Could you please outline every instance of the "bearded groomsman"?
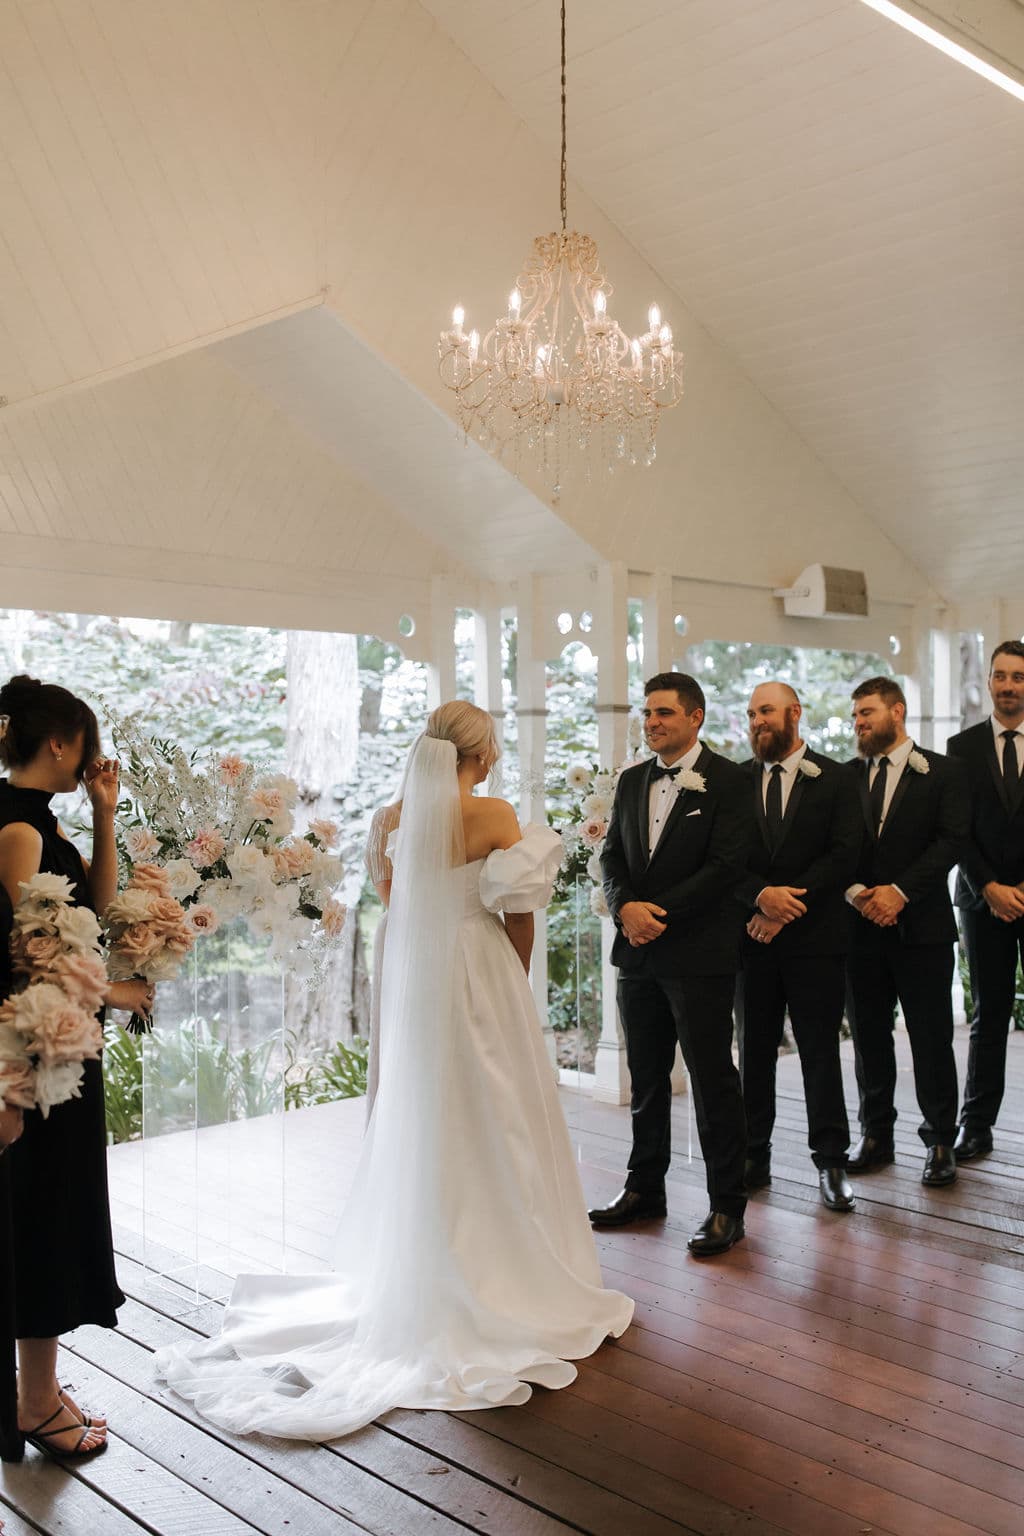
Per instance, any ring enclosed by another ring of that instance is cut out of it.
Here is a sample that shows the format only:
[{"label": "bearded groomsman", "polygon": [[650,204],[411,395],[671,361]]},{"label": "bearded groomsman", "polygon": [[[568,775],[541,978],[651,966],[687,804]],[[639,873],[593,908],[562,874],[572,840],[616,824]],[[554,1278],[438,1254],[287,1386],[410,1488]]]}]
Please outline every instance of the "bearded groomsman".
[{"label": "bearded groomsman", "polygon": [[1004,1094],[1007,1035],[1013,1007],[1019,953],[1024,953],[1024,687],[1024,645],[1015,639],[998,645],[991,659],[988,685],[993,704],[993,716],[952,738],[947,745],[949,754],[965,765],[972,798],[972,828],[961,859],[956,891],[970,971],[974,1007],[961,1124],[955,1147],[958,1162],[973,1159],[992,1151],[992,1132]]},{"label": "bearded groomsman", "polygon": [[595,1227],[617,1226],[666,1213],[665,1177],[670,1164],[671,1074],[678,1040],[689,1071],[710,1202],[709,1215],[689,1240],[688,1247],[697,1258],[722,1253],[743,1237],[745,1132],[741,1085],[732,1056],[732,1007],[742,922],[733,891],[744,870],[750,839],[750,785],[741,769],[699,742],[706,700],[698,682],[688,674],[662,673],[646,682],[644,714],[646,740],[657,756],[621,773],[601,860],[608,906],[618,929],[611,957],[619,972],[617,999],[625,1037],[630,1075],[633,1141],[625,1188],[610,1205],[590,1212]]},{"label": "bearded groomsman", "polygon": [[917,747],[905,729],[906,703],[902,688],[889,677],[865,680],[853,693],[853,719],[860,759],[849,766],[858,788],[863,815],[863,838],[856,877],[846,893],[852,907],[849,973],[862,1136],[847,1164],[852,1172],[864,1171],[894,1161],[896,1061],[894,1043],[895,1007],[901,1005],[910,1041],[917,1097],[923,1118],[918,1132],[927,1149],[922,1183],[932,1186],[948,1185],[956,1178],[955,1138],[958,1090],[953,1045],[952,983],[956,929],[948,888],[948,872],[961,855],[970,825],[967,779],[957,761]]},{"label": "bearded groomsman", "polygon": [[736,892],[748,915],[736,1004],[742,1084],[748,1131],[747,1190],[770,1185],[777,1057],[787,1009],[800,1057],[808,1120],[808,1141],[825,1207],[842,1213],[854,1209],[854,1194],[846,1174],[849,1133],[839,1051],[840,1031],[845,1001],[845,955],[849,938],[844,895],[856,869],[862,832],[859,806],[849,774],[837,764],[810,750],[800,736],[801,704],[795,691],[783,682],[766,682],[754,689],[747,712],[753,758],[749,764],[755,825],[748,871]]}]

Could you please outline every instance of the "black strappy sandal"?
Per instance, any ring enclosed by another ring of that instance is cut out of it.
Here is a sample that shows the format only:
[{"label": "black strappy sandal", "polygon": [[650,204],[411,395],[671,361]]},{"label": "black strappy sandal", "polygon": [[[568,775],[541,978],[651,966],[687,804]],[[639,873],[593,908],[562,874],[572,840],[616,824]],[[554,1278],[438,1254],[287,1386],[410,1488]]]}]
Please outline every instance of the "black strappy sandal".
[{"label": "black strappy sandal", "polygon": [[[106,1450],[108,1442],[104,1437],[94,1446],[82,1450],[83,1442],[94,1432],[88,1427],[77,1422],[59,1429],[46,1430],[46,1426],[63,1413],[71,1411],[61,1402],[56,1411],[32,1430],[23,1432],[24,1441],[31,1444],[54,1460],[83,1460],[93,1458]],[[69,1450],[61,1450],[48,1443],[57,1436],[72,1434],[77,1427],[82,1431],[74,1448]]]},{"label": "black strappy sandal", "polygon": [[104,1419],[97,1419],[90,1416],[78,1417],[82,1410],[67,1397],[65,1390],[58,1382],[56,1385],[57,1395],[61,1403],[76,1417],[78,1422],[88,1429],[105,1432],[108,1427],[108,1421]]}]

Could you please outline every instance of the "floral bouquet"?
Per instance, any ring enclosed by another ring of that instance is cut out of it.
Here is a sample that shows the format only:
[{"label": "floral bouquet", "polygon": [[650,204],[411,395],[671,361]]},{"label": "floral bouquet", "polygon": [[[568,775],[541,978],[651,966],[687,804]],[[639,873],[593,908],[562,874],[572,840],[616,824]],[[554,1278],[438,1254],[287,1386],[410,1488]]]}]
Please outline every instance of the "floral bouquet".
[{"label": "floral bouquet", "polygon": [[66,877],[42,873],[19,885],[23,895],[15,910],[10,950],[15,979],[20,988],[0,1006],[0,1106],[40,1110],[45,1119],[52,1107],[79,1095],[84,1060],[99,1059],[103,1040],[98,1014],[107,991],[107,973],[101,956],[99,924],[90,909],[73,904],[71,883]]},{"label": "floral bouquet", "polygon": [[340,858],[332,851],[340,834],[334,822],[314,819],[303,836],[294,832],[294,813],[299,791],[293,780],[281,774],[260,775],[254,765],[233,754],[201,760],[172,743],[143,735],[134,718],[116,725],[114,737],[126,768],[124,779],[129,797],[121,806],[125,819],[118,831],[119,854],[128,874],[140,864],[158,867],[167,878],[170,895],[184,905],[200,931],[209,933],[220,923],[242,918],[255,935],[268,938],[277,957],[283,960],[300,947],[325,946],[339,936],[347,914],[333,894],[344,875]]},{"label": "floral bouquet", "polygon": [[[127,886],[108,906],[103,915],[103,925],[108,937],[108,969],[112,980],[140,978],[152,983],[175,978],[200,932],[214,932],[218,920],[210,907],[197,905],[187,914],[181,903],[173,897],[167,871],[152,864],[140,864],[135,867]],[[151,1027],[139,1013],[132,1013],[126,1029],[135,1034],[148,1032]]]}]

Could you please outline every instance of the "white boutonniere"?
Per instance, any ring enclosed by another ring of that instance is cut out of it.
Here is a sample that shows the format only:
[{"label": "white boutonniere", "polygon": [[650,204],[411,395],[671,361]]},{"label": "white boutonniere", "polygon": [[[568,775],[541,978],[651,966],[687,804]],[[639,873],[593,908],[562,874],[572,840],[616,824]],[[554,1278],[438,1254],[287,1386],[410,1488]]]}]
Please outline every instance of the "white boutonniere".
[{"label": "white boutonniere", "polygon": [[908,765],[914,772],[924,775],[929,773],[930,769],[930,765],[927,759],[920,751],[915,749],[910,752],[907,761]]},{"label": "white boutonniere", "polygon": [[814,779],[821,776],[821,766],[804,756],[797,767],[800,774],[808,778]]},{"label": "white boutonniere", "polygon": [[704,776],[691,769],[687,769],[680,772],[675,779],[678,791],[692,791],[698,793],[704,793],[706,789],[706,781]]}]

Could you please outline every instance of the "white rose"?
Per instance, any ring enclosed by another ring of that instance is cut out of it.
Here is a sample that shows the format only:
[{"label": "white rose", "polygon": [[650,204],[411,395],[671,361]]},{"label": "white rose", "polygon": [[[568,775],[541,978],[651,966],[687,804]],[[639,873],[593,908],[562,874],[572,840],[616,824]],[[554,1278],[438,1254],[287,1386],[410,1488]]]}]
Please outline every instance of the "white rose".
[{"label": "white rose", "polygon": [[585,816],[606,819],[610,813],[613,802],[612,797],[597,793],[591,793],[582,800],[581,808]]},{"label": "white rose", "polygon": [[35,1073],[35,1092],[37,1105],[45,1120],[51,1108],[80,1096],[83,1068],[80,1062],[49,1064],[40,1063]]},{"label": "white rose", "polygon": [[590,894],[590,909],[592,914],[601,918],[607,918],[611,916],[607,903],[603,886],[595,885]]},{"label": "white rose", "polygon": [[569,788],[578,792],[588,787],[592,777],[592,770],[589,764],[578,761],[571,764],[566,773],[566,783]]},{"label": "white rose", "polygon": [[41,903],[56,902],[70,902],[73,898],[73,888],[69,877],[40,872],[27,881],[19,882],[19,888],[23,894],[22,900]]},{"label": "white rose", "polygon": [[599,854],[595,852],[591,856],[587,862],[586,871],[589,877],[595,882],[599,884],[603,881],[603,872]]},{"label": "white rose", "polygon": [[239,844],[228,849],[225,856],[232,878],[244,885],[258,885],[270,881],[272,867],[261,846],[250,844]]},{"label": "white rose", "polygon": [[56,920],[61,939],[67,947],[77,949],[92,950],[98,945],[100,934],[100,926],[95,914],[87,907],[69,906],[63,908],[58,912]]},{"label": "white rose", "polygon": [[202,878],[188,859],[178,858],[170,861],[163,867],[167,877],[171,894],[180,901],[194,894],[202,882]]}]

